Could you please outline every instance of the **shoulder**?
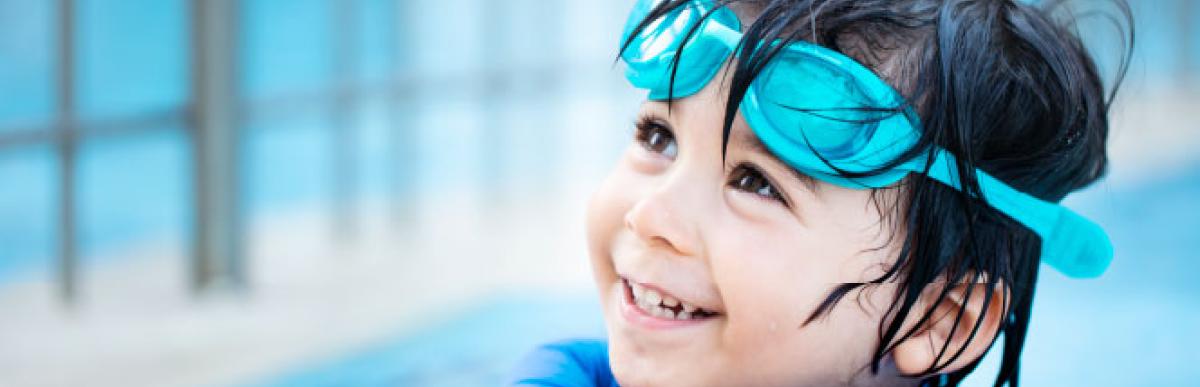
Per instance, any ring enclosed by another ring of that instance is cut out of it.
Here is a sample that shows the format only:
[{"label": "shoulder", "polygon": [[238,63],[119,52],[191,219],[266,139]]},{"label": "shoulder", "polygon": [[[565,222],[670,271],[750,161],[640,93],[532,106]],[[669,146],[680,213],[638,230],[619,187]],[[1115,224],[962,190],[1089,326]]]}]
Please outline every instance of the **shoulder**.
[{"label": "shoulder", "polygon": [[582,386],[613,387],[617,386],[609,368],[606,341],[595,339],[574,339],[554,342],[540,346],[524,357],[515,370],[510,381],[510,386],[553,386],[557,387]]}]

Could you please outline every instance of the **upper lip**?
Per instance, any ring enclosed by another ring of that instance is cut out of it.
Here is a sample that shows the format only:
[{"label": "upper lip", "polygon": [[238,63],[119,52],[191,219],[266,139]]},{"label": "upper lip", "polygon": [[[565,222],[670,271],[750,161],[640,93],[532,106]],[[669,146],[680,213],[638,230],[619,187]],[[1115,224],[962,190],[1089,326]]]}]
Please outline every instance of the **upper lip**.
[{"label": "upper lip", "polygon": [[718,303],[708,302],[703,298],[693,293],[689,293],[680,288],[674,289],[664,286],[659,283],[643,281],[638,278],[629,275],[619,274],[620,278],[637,284],[645,288],[653,290],[663,295],[669,296],[683,302],[712,313],[718,313],[723,312]]}]

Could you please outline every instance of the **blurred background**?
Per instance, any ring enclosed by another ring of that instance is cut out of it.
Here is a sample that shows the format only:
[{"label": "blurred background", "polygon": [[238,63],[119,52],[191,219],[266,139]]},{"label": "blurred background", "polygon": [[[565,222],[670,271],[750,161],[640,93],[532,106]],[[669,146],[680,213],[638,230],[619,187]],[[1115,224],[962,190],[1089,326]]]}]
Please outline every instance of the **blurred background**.
[{"label": "blurred background", "polygon": [[[498,385],[521,355],[549,339],[603,336],[582,237],[584,202],[631,137],[631,120],[641,95],[626,85],[612,55],[630,1],[474,0],[0,0],[0,386],[151,386]],[[1022,368],[1025,385],[1189,385],[1200,377],[1200,284],[1193,279],[1200,266],[1200,0],[1133,1],[1138,40],[1128,79],[1114,107],[1110,176],[1066,202],[1108,228],[1117,250],[1112,268],[1099,280],[1075,281],[1043,269]],[[1121,43],[1103,18],[1090,18],[1080,27],[1110,75]],[[993,353],[969,382],[987,386],[999,362]]]}]

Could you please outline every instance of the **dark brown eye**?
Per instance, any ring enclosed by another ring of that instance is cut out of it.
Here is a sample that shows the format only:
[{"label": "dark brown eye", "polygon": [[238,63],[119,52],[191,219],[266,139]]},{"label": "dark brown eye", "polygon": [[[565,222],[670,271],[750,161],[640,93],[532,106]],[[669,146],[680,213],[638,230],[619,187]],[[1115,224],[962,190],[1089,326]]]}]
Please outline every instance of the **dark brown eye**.
[{"label": "dark brown eye", "polygon": [[663,125],[652,120],[644,119],[637,123],[636,141],[640,144],[647,150],[673,159],[678,154],[678,148],[673,133]]},{"label": "dark brown eye", "polygon": [[730,175],[729,186],[740,191],[756,194],[766,199],[778,201],[781,203],[785,203],[782,196],[770,181],[756,168],[746,165],[738,165]]}]

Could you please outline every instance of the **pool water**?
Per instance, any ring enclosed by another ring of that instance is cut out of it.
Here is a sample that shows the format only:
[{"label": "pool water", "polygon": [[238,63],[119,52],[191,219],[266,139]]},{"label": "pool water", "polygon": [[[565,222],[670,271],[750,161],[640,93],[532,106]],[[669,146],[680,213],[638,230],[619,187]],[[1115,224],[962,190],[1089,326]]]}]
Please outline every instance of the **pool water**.
[{"label": "pool water", "polygon": [[599,306],[593,297],[555,297],[516,295],[485,300],[444,321],[414,332],[408,332],[375,345],[315,363],[302,365],[273,377],[246,385],[259,387],[312,386],[491,386],[503,383],[508,373],[525,353],[541,343],[564,337],[603,337],[604,333]]}]

